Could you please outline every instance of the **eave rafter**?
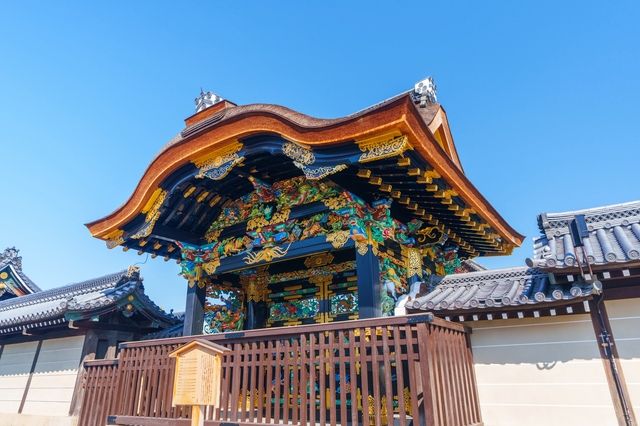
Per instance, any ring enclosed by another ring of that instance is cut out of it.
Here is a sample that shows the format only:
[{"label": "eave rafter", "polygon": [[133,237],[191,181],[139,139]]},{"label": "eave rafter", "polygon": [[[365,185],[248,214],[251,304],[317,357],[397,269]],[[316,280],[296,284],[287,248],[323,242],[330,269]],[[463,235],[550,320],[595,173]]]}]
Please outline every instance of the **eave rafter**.
[{"label": "eave rafter", "polygon": [[[481,254],[497,254],[510,252],[511,248],[499,242],[500,236],[491,230],[490,226],[479,217],[474,209],[467,207],[455,191],[442,181],[439,173],[433,169],[418,165],[413,159],[403,153],[410,148],[406,148],[400,152],[395,152],[398,156],[395,166],[405,169],[405,173],[391,172],[387,171],[388,165],[378,163],[364,164],[363,168],[359,169],[356,175],[362,179],[366,180],[370,185],[377,186],[380,191],[388,193],[409,211],[432,226],[436,227],[441,232],[446,233],[451,240],[457,243],[472,257]],[[440,220],[441,216],[435,209],[431,208],[424,194],[430,194],[430,198],[437,201],[444,210],[451,213],[462,222],[461,227],[465,229],[464,235],[460,235]],[[417,183],[423,189],[419,191],[409,188]]]}]

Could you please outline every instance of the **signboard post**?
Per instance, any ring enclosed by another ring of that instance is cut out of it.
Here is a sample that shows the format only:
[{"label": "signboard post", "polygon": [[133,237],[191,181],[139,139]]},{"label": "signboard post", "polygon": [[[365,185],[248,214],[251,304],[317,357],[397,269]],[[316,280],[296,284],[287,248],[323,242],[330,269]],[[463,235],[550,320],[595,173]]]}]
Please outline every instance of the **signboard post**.
[{"label": "signboard post", "polygon": [[220,399],[222,357],[229,349],[223,346],[201,339],[197,339],[169,353],[169,356],[176,359],[176,364],[172,400],[172,405],[192,405],[192,426],[204,426],[205,408],[208,405],[219,409]]}]

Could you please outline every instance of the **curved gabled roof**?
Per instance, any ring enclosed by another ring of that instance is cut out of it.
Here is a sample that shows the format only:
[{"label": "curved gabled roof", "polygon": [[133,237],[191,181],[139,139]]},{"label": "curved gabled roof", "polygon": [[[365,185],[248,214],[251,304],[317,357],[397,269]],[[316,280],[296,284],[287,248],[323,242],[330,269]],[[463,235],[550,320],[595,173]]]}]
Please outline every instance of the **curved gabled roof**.
[{"label": "curved gabled roof", "polygon": [[[464,174],[448,130],[445,113],[439,104],[429,104],[424,107],[417,106],[410,93],[405,93],[344,118],[330,119],[319,119],[302,114],[281,106],[262,104],[238,106],[226,102],[220,107],[214,106],[187,119],[188,126],[161,151],[150,164],[128,201],[110,215],[86,225],[94,237],[110,240],[153,203],[156,192],[171,175],[179,169],[207,158],[213,158],[226,152],[244,138],[264,134],[275,134],[285,140],[313,150],[323,150],[328,148],[359,145],[359,141],[366,141],[392,133],[405,135],[413,152],[434,169],[455,195],[464,203],[463,214],[473,213],[495,233],[489,238],[505,252],[521,244],[524,237],[515,231],[499,214],[474,186]],[[429,127],[435,123],[439,126],[436,130]]]},{"label": "curved gabled roof", "polygon": [[24,328],[29,328],[53,325],[63,323],[71,319],[90,317],[117,309],[122,302],[133,294],[135,302],[143,308],[143,314],[168,324],[179,322],[177,318],[165,312],[151,301],[144,293],[141,278],[136,270],[125,270],[89,280],[6,300],[0,302],[0,334],[5,334],[19,332]]}]

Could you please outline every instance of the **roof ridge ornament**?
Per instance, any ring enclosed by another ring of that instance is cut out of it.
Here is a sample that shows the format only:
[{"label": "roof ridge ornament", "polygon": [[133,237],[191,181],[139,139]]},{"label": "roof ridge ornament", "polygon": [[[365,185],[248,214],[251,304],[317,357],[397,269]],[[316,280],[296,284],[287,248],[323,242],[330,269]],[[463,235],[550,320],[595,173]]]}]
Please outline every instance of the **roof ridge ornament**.
[{"label": "roof ridge ornament", "polygon": [[436,96],[437,88],[434,79],[430,76],[418,82],[414,85],[414,89],[412,94],[415,101],[419,102],[420,107],[425,107],[429,104],[433,104],[437,103],[437,94]]},{"label": "roof ridge ornament", "polygon": [[7,261],[13,264],[17,269],[22,270],[22,258],[19,254],[19,250],[14,247],[7,247],[0,255],[0,262]]},{"label": "roof ridge ornament", "polygon": [[196,112],[197,113],[214,105],[224,100],[222,97],[210,91],[205,91],[201,88],[199,96],[195,98]]}]

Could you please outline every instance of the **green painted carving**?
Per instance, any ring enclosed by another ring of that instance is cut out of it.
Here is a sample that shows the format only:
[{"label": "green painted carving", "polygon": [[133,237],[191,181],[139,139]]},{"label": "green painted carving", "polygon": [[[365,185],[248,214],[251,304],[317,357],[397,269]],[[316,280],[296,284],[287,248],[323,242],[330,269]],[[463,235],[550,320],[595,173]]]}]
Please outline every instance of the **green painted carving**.
[{"label": "green painted carving", "polygon": [[209,334],[233,331],[242,330],[244,321],[244,306],[241,293],[237,290],[226,286],[220,286],[210,285],[207,289],[207,295],[205,307],[205,315],[203,329],[203,334]]},{"label": "green painted carving", "polygon": [[312,318],[316,316],[319,312],[319,303],[318,299],[314,297],[305,299],[286,301],[272,304],[270,308],[270,313],[269,322],[288,321]]},{"label": "green painted carving", "polygon": [[343,293],[341,294],[335,294],[331,296],[330,301],[330,315],[334,316],[344,314],[352,314],[358,312],[358,298],[356,293]]}]

